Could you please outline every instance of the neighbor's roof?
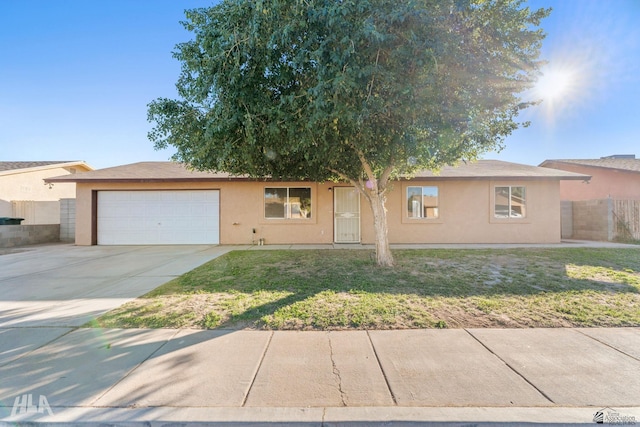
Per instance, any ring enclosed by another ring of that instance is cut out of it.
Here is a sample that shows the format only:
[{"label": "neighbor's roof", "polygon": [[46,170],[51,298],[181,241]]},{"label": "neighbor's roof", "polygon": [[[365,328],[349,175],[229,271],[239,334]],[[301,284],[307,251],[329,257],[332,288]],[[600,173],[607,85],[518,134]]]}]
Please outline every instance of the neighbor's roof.
[{"label": "neighbor's roof", "polygon": [[0,175],[19,173],[56,168],[81,166],[88,170],[93,170],[93,168],[84,162],[85,161],[74,161],[0,161]]},{"label": "neighbor's roof", "polygon": [[[195,171],[189,169],[182,164],[174,162],[141,162],[132,164],[108,168],[87,172],[45,179],[46,182],[71,182],[86,183],[109,182],[160,182],[193,181],[247,180],[247,176],[236,176],[226,173],[215,173]],[[415,178],[458,179],[553,179],[586,180],[590,178],[588,175],[552,169],[493,160],[480,160],[472,163],[462,163],[456,167],[446,166],[438,173],[427,171],[417,174]]]},{"label": "neighbor's roof", "polygon": [[567,159],[545,160],[540,166],[544,167],[549,164],[552,168],[554,164],[567,164],[601,168],[632,172],[640,172],[640,159],[627,157],[623,158],[607,157],[609,158],[591,159]]}]

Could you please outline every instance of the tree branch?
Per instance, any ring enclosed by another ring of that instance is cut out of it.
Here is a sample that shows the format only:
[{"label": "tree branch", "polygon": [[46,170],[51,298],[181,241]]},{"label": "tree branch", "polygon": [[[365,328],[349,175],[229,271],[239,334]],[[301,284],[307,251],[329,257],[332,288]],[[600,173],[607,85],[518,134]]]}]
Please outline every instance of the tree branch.
[{"label": "tree branch", "polygon": [[361,150],[351,143],[347,142],[348,145],[354,150],[358,157],[363,167],[365,173],[370,181],[376,182],[376,178],[374,173],[362,150]]},{"label": "tree branch", "polygon": [[344,174],[337,170],[330,168],[328,168],[329,171],[337,175],[342,179],[349,182],[356,188],[357,188],[360,193],[363,194],[368,201],[371,202],[371,198],[366,190],[366,186],[362,180],[356,180]]},{"label": "tree branch", "polygon": [[380,180],[380,185],[384,190],[385,192],[387,189],[387,185],[393,170],[393,161],[391,161],[389,165],[386,167],[381,175]]},{"label": "tree branch", "polygon": [[[373,74],[372,72],[372,76],[371,81],[369,84],[368,93],[365,103],[367,103],[371,96],[373,87],[375,82],[375,69]],[[380,49],[377,50],[375,65],[377,71],[377,67],[379,63],[380,51]]]}]

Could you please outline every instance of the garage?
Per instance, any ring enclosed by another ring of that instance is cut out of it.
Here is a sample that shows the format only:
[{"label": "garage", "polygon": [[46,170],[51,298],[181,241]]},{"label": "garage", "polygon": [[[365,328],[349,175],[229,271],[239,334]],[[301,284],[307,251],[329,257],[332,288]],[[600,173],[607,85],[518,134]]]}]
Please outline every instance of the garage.
[{"label": "garage", "polygon": [[143,190],[139,191],[97,191],[97,244],[102,245],[147,245],[192,244],[219,244],[220,227],[219,214],[220,216],[219,190]]}]

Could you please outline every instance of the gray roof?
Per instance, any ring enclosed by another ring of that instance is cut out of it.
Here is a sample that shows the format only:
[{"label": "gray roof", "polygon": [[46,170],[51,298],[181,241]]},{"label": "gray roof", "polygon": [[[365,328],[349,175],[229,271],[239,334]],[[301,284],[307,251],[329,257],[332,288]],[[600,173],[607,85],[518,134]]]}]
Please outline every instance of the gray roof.
[{"label": "gray roof", "polygon": [[640,172],[640,159],[626,157],[622,158],[608,157],[609,158],[591,159],[559,159],[545,160],[540,166],[559,164],[566,164],[602,168],[633,172]]},{"label": "gray roof", "polygon": [[[247,180],[247,176],[236,176],[226,173],[215,173],[190,170],[184,164],[173,162],[141,162],[126,165],[46,179],[45,182],[154,182],[189,181]],[[426,171],[416,174],[415,179],[433,178],[439,179],[556,179],[585,180],[591,178],[587,175],[546,168],[493,160],[481,160],[471,163],[462,163],[455,167],[447,166],[437,173]]]},{"label": "gray roof", "polygon": [[232,175],[225,173],[214,173],[191,170],[181,163],[166,161],[168,162],[142,162],[101,169],[88,172],[79,173],[72,175],[67,175],[44,179],[48,182],[111,182],[115,181],[122,182],[151,182],[174,181],[207,181],[225,179],[233,179]]},{"label": "gray roof", "polygon": [[452,179],[544,179],[581,180],[588,180],[590,176],[582,174],[547,168],[521,164],[495,160],[479,160],[474,162],[463,162],[456,166],[446,166],[441,169],[439,173],[434,173],[430,171],[426,171],[416,174],[416,178],[429,177]]},{"label": "gray roof", "polygon": [[0,171],[4,171],[24,169],[28,169],[46,166],[56,165],[61,164],[76,163],[80,163],[82,161],[0,161]]}]

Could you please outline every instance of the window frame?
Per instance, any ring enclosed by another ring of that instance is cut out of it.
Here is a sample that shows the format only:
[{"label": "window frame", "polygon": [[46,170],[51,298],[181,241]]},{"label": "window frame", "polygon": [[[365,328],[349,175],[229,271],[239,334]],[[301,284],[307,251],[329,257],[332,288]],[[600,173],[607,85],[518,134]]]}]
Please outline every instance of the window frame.
[{"label": "window frame", "polygon": [[[411,181],[403,183],[402,188],[402,195],[401,200],[402,204],[401,217],[401,223],[406,224],[438,224],[443,223],[443,207],[442,182],[437,182],[439,183],[424,181]],[[416,187],[421,188],[421,197],[423,196],[422,188],[427,187],[435,188],[437,191],[437,206],[434,207],[437,211],[437,217],[416,217],[410,216],[409,203],[409,189]]]},{"label": "window frame", "polygon": [[[406,209],[406,218],[411,221],[416,220],[432,220],[439,219],[440,215],[439,208],[440,201],[439,194],[439,187],[435,185],[409,185],[405,187],[405,194],[407,202]],[[420,189],[419,199],[418,203],[420,204],[419,208],[419,212],[420,216],[411,215],[410,212],[413,212],[413,210],[410,211],[409,206],[410,198],[409,193],[412,189]],[[435,196],[436,202],[435,206],[429,206],[425,207],[424,202],[425,192],[425,188],[431,189],[435,189]],[[424,216],[425,209],[434,209],[435,215],[433,216]]]},{"label": "window frame", "polygon": [[[315,222],[315,210],[314,189],[311,185],[304,186],[294,184],[290,185],[266,185],[262,187],[262,221],[265,222],[281,221],[292,222],[305,222],[303,223]],[[291,196],[290,193],[292,189],[305,189],[309,191],[309,217],[292,217],[292,204],[290,201]],[[286,189],[286,194],[284,204],[284,217],[271,217],[267,216],[267,190],[277,190],[279,189]]]},{"label": "window frame", "polygon": [[[527,188],[527,186],[523,184],[495,184],[492,186],[491,205],[491,220],[497,222],[528,222],[530,214],[529,209],[529,198]],[[507,215],[498,216],[497,204],[498,190],[502,188],[508,188],[508,193],[506,197],[508,202],[507,208]],[[523,214],[515,215],[511,214],[514,212],[512,205],[513,201],[513,188],[522,188],[522,203],[521,203]]]}]

